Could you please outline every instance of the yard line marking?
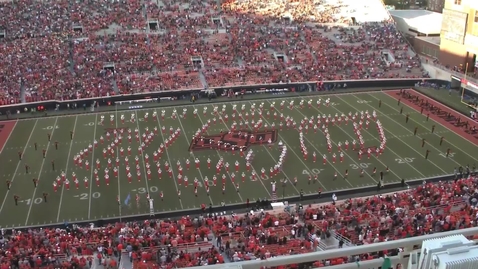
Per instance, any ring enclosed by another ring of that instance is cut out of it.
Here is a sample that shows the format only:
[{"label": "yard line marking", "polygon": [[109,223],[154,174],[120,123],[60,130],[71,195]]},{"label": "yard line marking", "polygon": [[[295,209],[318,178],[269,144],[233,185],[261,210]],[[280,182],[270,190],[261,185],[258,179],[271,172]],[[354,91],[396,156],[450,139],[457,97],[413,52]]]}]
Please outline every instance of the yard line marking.
[{"label": "yard line marking", "polygon": [[[355,187],[348,179],[344,177],[342,173],[335,167],[335,165],[329,161],[328,160],[327,164],[331,165],[342,178],[344,178],[347,183],[353,188]],[[314,145],[316,144],[312,143],[304,134],[304,139],[308,141],[311,146],[322,156],[325,155],[320,152],[320,150]],[[344,154],[348,156],[347,157],[355,163],[360,167],[357,162],[355,162],[344,150]],[[294,106],[294,109],[298,111],[304,118],[306,117],[298,108]],[[319,111],[314,105],[314,109],[316,109],[319,113],[323,114]],[[323,135],[325,136],[323,132],[323,130],[320,130]],[[332,141],[332,143],[336,145],[336,143]],[[366,173],[373,179],[367,172]]]},{"label": "yard line marking", "polygon": [[[411,133],[413,133],[414,132],[410,130],[395,120],[387,116],[387,117],[406,130]],[[444,153],[437,148],[431,144],[427,143],[427,144],[436,150],[440,153]],[[430,160],[431,164],[432,163],[440,169],[445,174],[447,174],[447,172],[445,171],[439,166],[435,164]],[[426,129],[427,129],[426,126],[423,125],[417,121],[412,118],[409,118],[413,121],[414,121],[419,124]],[[386,102],[384,102],[384,104],[395,110],[397,110],[392,106],[390,105]],[[448,158],[458,165],[461,165],[453,159],[452,158]],[[460,149],[463,152],[474,159],[476,158],[469,155],[465,152]],[[374,96],[371,96],[374,98],[378,100],[380,100]],[[417,135],[417,138],[422,139],[421,137]],[[386,94],[383,94],[391,98],[393,98]],[[453,144],[447,141],[449,143],[454,146]],[[435,134],[435,135],[439,136],[436,134]]]},{"label": "yard line marking", "polygon": [[[14,125],[12,129],[11,130],[11,131],[7,137],[7,139],[6,139],[4,144],[0,150],[0,153],[2,153],[10,138],[12,134],[15,129],[16,126],[18,122],[18,120],[16,120]],[[29,147],[31,147],[30,145]]]},{"label": "yard line marking", "polygon": [[[28,212],[26,218],[25,225],[26,227],[30,216],[32,207],[34,203],[36,192],[38,188],[38,186],[35,188],[34,189],[31,201]],[[43,158],[43,159],[38,176],[38,180],[40,180],[42,170],[43,170],[44,165],[46,158]],[[55,118],[55,123],[54,121],[53,128],[51,133],[51,137],[53,137],[53,134],[56,129],[55,127],[57,124],[58,118]],[[45,155],[48,154],[50,142],[51,142],[51,138],[50,140],[47,144]]]},{"label": "yard line marking", "polygon": [[[455,134],[459,136],[463,139],[471,144],[476,147],[478,147],[478,146],[467,139],[458,133],[456,133],[451,129],[444,125],[432,119],[432,120],[448,130],[450,132]],[[477,158],[475,157],[474,157],[469,154],[460,148],[448,141],[447,141],[449,144],[458,149],[462,152],[469,156],[470,158],[475,159]],[[412,118],[409,118],[413,121],[414,121],[419,124],[423,127],[425,127],[425,126]],[[447,106],[444,106],[460,114],[462,114],[453,109]],[[387,94],[383,94],[392,99],[394,98],[390,96]],[[423,96],[425,96],[424,95],[416,91],[414,91]],[[412,107],[407,105],[409,107],[414,110],[416,109]],[[391,107],[391,106],[386,103],[384,104],[386,104]]]},{"label": "yard line marking", "polygon": [[[91,166],[90,168],[91,170],[89,182],[88,184],[90,189],[89,191],[88,202],[88,219],[90,219],[91,211],[92,194],[93,184],[93,173],[96,165],[95,164],[94,154],[97,148],[93,147],[92,155],[91,160]],[[98,122],[97,120],[98,116],[97,114],[95,117],[95,123],[93,135],[93,142],[96,138],[96,135]]]},{"label": "yard line marking", "polygon": [[[291,149],[291,150],[297,158],[298,159],[299,159],[304,166],[306,170],[308,170],[310,174],[309,176],[312,176],[312,171],[305,163],[302,159],[287,142],[279,132],[277,133],[286,146]],[[289,177],[283,172],[282,172],[287,178],[287,179],[289,182],[297,192],[298,194],[300,193]],[[322,186],[323,191],[327,191],[327,188],[322,184],[320,180],[317,180],[313,179],[316,181]],[[271,125],[269,121],[264,117],[262,113],[261,112],[260,117],[269,125]],[[275,158],[273,156],[269,151],[267,148],[267,146],[263,145],[263,146],[275,162],[276,162]],[[250,103],[249,101],[250,105],[252,105],[251,101]]]},{"label": "yard line marking", "polygon": [[[121,210],[121,186],[120,175],[121,173],[119,167],[118,168],[118,177],[117,175],[118,181],[118,194],[117,198],[118,202],[118,211],[119,217],[121,220],[122,215]],[[115,128],[118,129],[118,109],[115,109]],[[116,148],[116,157],[118,160],[119,156],[119,151],[118,147],[122,147],[119,144]],[[96,135],[96,125],[98,125],[98,120],[99,119],[95,118],[95,137]],[[91,206],[91,196],[90,198],[90,208]],[[89,208],[88,211],[89,213]]]},{"label": "yard line marking", "polygon": [[[161,124],[160,123],[158,115],[156,118],[158,125],[158,131],[161,135],[163,143],[165,139],[161,128],[162,128]],[[179,189],[176,180],[174,169],[171,168],[172,173],[173,177],[173,182],[174,182],[177,193],[178,195],[179,191]],[[171,161],[168,149],[169,148],[165,147],[166,155],[169,163],[171,167],[174,165]],[[181,199],[179,197],[180,206],[181,204],[181,209],[184,209],[184,207]],[[155,112],[159,115],[155,107]],[[166,170],[165,172],[167,172]]]},{"label": "yard line marking", "polygon": [[[236,186],[233,181],[229,171],[226,171],[226,173],[228,176],[232,184],[234,189],[236,189]],[[202,125],[204,125],[204,123],[201,117],[201,113],[198,113],[198,118],[201,122]],[[241,193],[236,191],[237,196],[238,195],[242,202],[244,201],[241,194],[239,194]],[[221,117],[220,119],[221,121],[226,127],[229,130],[228,126],[225,123]],[[221,157],[222,159],[221,153],[220,155],[219,150],[215,150],[220,159]],[[193,106],[194,109],[197,107]],[[267,189],[266,190],[267,192]]]},{"label": "yard line marking", "polygon": [[[354,106],[350,104],[340,97],[338,97],[340,100],[358,112],[359,110]],[[410,164],[412,163],[407,163],[408,165],[416,171],[423,177],[425,177],[425,175],[415,168],[416,167]],[[392,150],[390,146],[386,148],[399,158],[401,159],[404,157],[402,157],[394,151]],[[363,130],[370,135],[376,140],[380,142],[380,140],[373,135],[366,129],[361,129]],[[380,160],[376,157],[375,157],[380,163],[386,167],[389,167],[386,165]],[[399,179],[401,179],[393,170],[389,170]],[[400,136],[396,137],[402,142],[404,143],[400,138]],[[338,112],[343,113],[337,109],[334,107]],[[384,130],[386,130],[385,127],[382,126]],[[354,96],[355,97],[360,100],[358,97]],[[373,107],[366,103],[368,105],[373,108]]]},{"label": "yard line marking", "polygon": [[[57,216],[57,222],[59,221],[62,204],[63,197],[65,186],[64,182],[63,182],[61,191],[59,204]],[[73,145],[72,141],[71,141],[68,154],[65,171],[64,170],[66,177],[68,172],[70,157],[71,157],[72,145]],[[74,126],[72,132],[73,132],[73,136],[72,140],[75,138],[75,133],[77,122],[78,116],[76,116],[75,119]],[[24,224],[27,225],[27,223]],[[36,187],[35,190],[36,192]],[[31,205],[30,208],[31,210]]]},{"label": "yard line marking", "polygon": [[[143,151],[141,151],[141,156],[139,156],[141,159],[143,168],[145,185],[146,185],[146,189],[147,193],[146,193],[150,198],[150,190],[148,180],[146,177],[146,169],[144,159],[144,155],[146,154],[148,154]],[[142,132],[140,128],[138,115],[136,110],[135,109],[136,124],[138,129],[139,141],[139,142],[140,147],[143,143],[142,142]]]},{"label": "yard line marking", "polygon": [[[177,118],[181,127],[182,131],[183,134],[187,144],[188,143],[189,143],[187,135],[185,133],[185,129],[180,119],[181,117],[180,115],[176,115]],[[206,187],[205,181],[203,175],[201,171],[201,169],[196,169],[199,173],[201,178],[204,183],[204,187]],[[194,159],[195,162],[196,158],[196,157],[192,150],[190,152],[192,155]],[[209,196],[208,194],[209,199],[212,205],[213,204],[214,204],[212,199],[210,194]],[[157,116],[157,120],[159,121],[159,119]],[[203,121],[200,118],[201,122]],[[242,201],[242,197],[240,197],[241,199]]]},{"label": "yard line marking", "polygon": [[[32,136],[37,125],[39,119],[36,119],[35,123],[29,136],[26,143],[24,148],[22,152],[22,156],[23,156],[25,152],[28,147],[27,147]],[[6,194],[0,207],[0,214],[2,211],[4,206],[10,190],[7,190]],[[13,183],[16,174],[20,165],[21,161],[18,161],[16,168],[13,174],[13,176],[11,180],[11,183]]]}]

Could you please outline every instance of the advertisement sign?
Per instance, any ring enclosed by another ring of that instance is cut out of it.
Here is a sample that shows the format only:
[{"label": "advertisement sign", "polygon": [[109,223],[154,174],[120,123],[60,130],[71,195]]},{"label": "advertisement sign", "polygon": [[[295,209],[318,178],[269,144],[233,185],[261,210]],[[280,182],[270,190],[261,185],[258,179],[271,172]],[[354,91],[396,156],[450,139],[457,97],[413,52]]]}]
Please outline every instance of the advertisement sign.
[{"label": "advertisement sign", "polygon": [[463,78],[461,81],[464,86],[463,87],[474,92],[478,93],[478,85],[467,80]]}]

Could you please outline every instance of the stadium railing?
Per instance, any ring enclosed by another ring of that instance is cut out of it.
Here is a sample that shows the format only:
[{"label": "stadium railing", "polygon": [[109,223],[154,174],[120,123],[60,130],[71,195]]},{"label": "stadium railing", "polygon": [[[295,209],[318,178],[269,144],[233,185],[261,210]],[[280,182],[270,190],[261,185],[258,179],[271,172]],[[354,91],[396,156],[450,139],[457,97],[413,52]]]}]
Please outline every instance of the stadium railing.
[{"label": "stadium railing", "polygon": [[347,247],[351,247],[356,245],[352,243],[351,240],[345,237],[340,234],[335,232],[335,230],[331,230],[333,229],[329,230],[331,237],[334,237],[338,242],[342,241],[344,245],[342,246]]},{"label": "stadium railing", "polygon": [[[197,252],[201,250],[205,250],[209,249],[213,247],[212,243],[209,240],[208,242],[204,242],[184,243],[179,244],[175,247],[171,247],[174,249],[179,253],[180,252],[192,253]],[[169,246],[165,245],[159,245],[161,246],[150,247],[146,247],[142,248],[142,250],[147,251],[156,251],[162,248],[166,248]],[[124,249],[123,252],[127,252]]]},{"label": "stadium railing", "polygon": [[[152,92],[124,95],[67,100],[53,100],[0,106],[0,111],[1,115],[0,120],[22,118],[45,116],[47,114],[38,112],[43,112],[62,111],[70,114],[75,113],[85,113],[93,111],[98,109],[89,109],[93,106],[105,110],[123,110],[144,108],[144,106],[151,106],[162,102],[179,99],[181,100],[188,99],[194,95],[206,98],[210,97],[212,92],[214,96],[223,96],[230,92],[249,94],[294,92],[295,93],[325,92],[358,89],[365,90],[369,90],[372,88],[394,88],[413,87],[416,83],[425,81],[434,82],[437,80],[424,78],[397,78],[393,79],[350,80],[330,81],[324,81],[321,89],[319,89],[318,81],[313,81],[293,83],[261,84],[242,86],[207,88],[209,89],[198,89]],[[70,109],[73,107],[77,107],[77,109]],[[37,113],[30,113],[35,110]],[[144,102],[137,101],[142,99]]]}]

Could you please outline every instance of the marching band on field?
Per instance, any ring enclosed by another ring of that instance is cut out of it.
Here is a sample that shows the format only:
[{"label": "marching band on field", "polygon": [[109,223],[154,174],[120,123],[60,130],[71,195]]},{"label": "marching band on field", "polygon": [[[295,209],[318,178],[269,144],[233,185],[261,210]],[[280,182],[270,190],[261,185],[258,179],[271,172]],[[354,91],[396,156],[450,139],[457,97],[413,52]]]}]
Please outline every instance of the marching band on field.
[{"label": "marching band on field", "polygon": [[[215,167],[215,173],[210,181],[207,176],[191,179],[194,194],[198,196],[198,188],[204,187],[208,196],[211,187],[221,186],[222,194],[226,191],[226,183],[230,181],[238,193],[240,181],[245,182],[247,177],[254,181],[261,179],[272,179],[282,173],[283,166],[288,154],[288,145],[281,140],[276,144],[275,138],[260,135],[260,130],[293,129],[299,130],[299,144],[303,159],[308,161],[309,151],[305,142],[305,133],[321,131],[325,135],[327,151],[331,157],[330,161],[327,154],[312,152],[313,163],[321,154],[323,165],[344,161],[344,154],[350,147],[358,152],[358,159],[382,154],[386,145],[386,140],[381,122],[377,118],[377,112],[363,111],[345,114],[321,115],[305,117],[299,121],[290,116],[284,116],[282,110],[287,107],[285,101],[281,101],[277,108],[274,101],[267,110],[262,102],[258,106],[253,102],[248,110],[244,104],[240,109],[233,103],[231,115],[226,113],[226,106],[213,106],[212,115],[193,135],[192,142],[199,142],[206,147],[216,144],[214,148],[228,150],[234,155],[238,153],[239,159],[234,162],[233,166],[220,155]],[[74,155],[73,160],[75,166],[91,172],[91,178],[84,176],[82,185],[75,172],[71,172],[70,176],[63,170],[53,182],[53,191],[57,192],[61,187],[68,191],[71,187],[77,188],[89,188],[91,184],[110,186],[111,179],[117,179],[120,173],[124,173],[128,183],[132,183],[134,173],[137,177],[137,181],[152,180],[154,173],[160,179],[168,177],[176,181],[177,186],[188,188],[190,181],[185,171],[190,170],[192,161],[196,170],[212,169],[212,161],[209,157],[202,166],[199,158],[193,156],[182,161],[177,160],[175,170],[172,164],[162,159],[164,154],[178,139],[182,132],[181,128],[166,127],[159,124],[151,129],[145,127],[143,131],[138,128],[112,128]],[[256,170],[253,165],[256,152],[247,145],[238,145],[231,141],[215,140],[208,137],[208,130],[219,121],[228,127],[227,133],[249,141],[258,141],[260,145],[279,148],[280,154],[274,165]],[[351,121],[357,140],[353,139],[351,143],[347,140],[335,144],[338,155],[333,150],[333,143],[329,131],[330,126],[347,124]],[[369,128],[371,122],[375,123],[379,135],[380,145],[374,149],[365,147],[361,130]],[[157,111],[152,112],[152,119],[149,118],[149,111],[139,120],[157,122],[166,118],[166,110],[161,110],[159,116]],[[173,109],[170,119],[187,118],[187,108],[183,108],[181,113]],[[149,147],[155,147],[158,134],[162,139],[158,147],[154,149],[150,156],[146,151]],[[319,99],[316,104],[319,108],[322,103],[328,107],[331,103],[329,98],[323,101]],[[118,126],[114,114],[109,115],[111,125]],[[100,151],[102,155],[91,164],[95,151]],[[134,123],[138,120],[135,113],[131,113],[129,122]],[[271,180],[272,193],[276,193],[276,180]],[[101,115],[98,124],[105,125],[105,115]],[[126,116],[122,113],[119,118],[122,124],[126,123]],[[146,194],[151,208],[153,208],[153,198]],[[192,112],[194,118],[198,117],[198,109],[194,108]],[[296,107],[293,100],[287,105],[291,109]],[[300,100],[299,107],[305,108],[305,100]],[[313,107],[313,102],[309,99],[306,106]],[[181,189],[177,188],[177,196],[181,199]],[[290,184],[297,184],[297,177],[294,177]],[[204,106],[203,115],[207,115],[208,108]],[[164,197],[162,190],[159,194],[161,201]],[[140,196],[136,193],[136,201],[140,202]],[[269,118],[275,122],[269,123],[265,118]],[[133,149],[133,143],[138,144],[137,148]],[[222,180],[219,185],[217,181],[218,177]],[[334,193],[333,200],[337,199]],[[102,149],[98,150],[101,144]]]}]

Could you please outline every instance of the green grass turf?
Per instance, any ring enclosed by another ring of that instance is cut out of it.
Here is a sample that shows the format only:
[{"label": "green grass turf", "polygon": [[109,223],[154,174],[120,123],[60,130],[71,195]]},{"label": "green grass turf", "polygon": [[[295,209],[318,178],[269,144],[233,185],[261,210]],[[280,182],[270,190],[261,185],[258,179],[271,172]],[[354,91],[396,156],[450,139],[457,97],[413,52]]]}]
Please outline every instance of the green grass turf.
[{"label": "green grass turf", "polygon": [[[194,196],[193,187],[178,186],[176,180],[171,179],[163,169],[163,178],[158,178],[155,165],[151,159],[153,179],[136,181],[134,159],[129,158],[134,181],[129,185],[122,166],[118,178],[111,177],[111,184],[106,186],[103,178],[99,187],[92,181],[88,189],[84,188],[82,180],[85,176],[92,179],[92,172],[76,167],[73,163],[72,156],[106,133],[104,128],[139,128],[142,132],[147,126],[151,130],[156,126],[165,126],[168,131],[164,136],[169,136],[169,127],[182,129],[181,135],[162,157],[162,163],[169,160],[177,176],[176,163],[179,159],[184,168],[187,157],[191,162],[191,168],[184,172],[191,182],[196,176],[202,184],[205,176],[211,180],[215,172],[215,165],[220,157],[231,164],[230,172],[234,171],[234,163],[240,157],[229,152],[210,150],[188,152],[189,143],[196,130],[206,121],[213,118],[211,114],[215,105],[222,109],[222,103],[183,106],[188,109],[187,118],[170,119],[174,107],[157,107],[158,116],[164,108],[167,118],[163,120],[154,121],[151,116],[154,109],[32,119],[19,121],[0,156],[1,167],[0,174],[4,180],[12,180],[11,190],[7,191],[4,184],[0,189],[0,226],[5,227],[38,225],[143,214],[149,214],[149,206],[145,198],[148,191],[154,199],[156,212],[161,212],[197,208],[202,203],[218,205],[223,201],[227,203],[238,203],[259,198],[271,198],[270,179],[252,181],[249,177],[243,184],[237,172],[236,182],[240,182],[240,193],[236,192],[229,177],[227,178],[226,193],[222,194],[220,176],[217,187],[211,187],[210,197],[206,195],[205,188],[199,188],[198,197]],[[476,146],[443,126],[431,120],[427,122],[424,117],[406,105],[403,113],[410,113],[410,121],[406,124],[404,115],[400,115],[396,100],[381,92],[322,96],[322,101],[329,96],[333,105],[329,107],[315,105],[318,97],[285,98],[287,104],[289,100],[295,99],[295,109],[285,108],[282,113],[293,118],[299,123],[302,118],[324,114],[332,114],[376,110],[385,130],[387,148],[381,157],[360,160],[351,150],[347,151],[343,163],[323,165],[321,155],[327,152],[324,134],[311,131],[304,136],[310,159],[304,161],[300,152],[298,131],[292,130],[279,131],[278,140],[282,140],[290,148],[282,172],[276,179],[299,177],[297,186],[288,183],[284,189],[278,184],[278,198],[297,196],[301,189],[307,194],[316,192],[320,188],[326,191],[355,188],[377,184],[378,176],[370,175],[374,166],[381,172],[388,166],[391,170],[385,177],[386,182],[396,182],[403,178],[410,180],[452,174],[453,168],[461,165],[472,164]],[[253,169],[259,171],[263,167],[267,170],[277,162],[280,152],[277,146],[270,147],[257,145],[252,147],[256,155],[252,163]],[[63,169],[70,179],[73,171],[81,182],[80,189],[76,190],[72,182],[70,190],[62,189],[53,193],[52,182],[60,173]],[[329,127],[335,153],[337,142],[355,139],[351,124]],[[237,104],[238,111],[244,103],[248,110],[254,102],[257,108],[262,101],[268,110],[271,102],[276,102],[276,109],[284,98],[266,100],[227,102],[227,114],[231,115],[232,105]],[[379,144],[375,126],[372,122],[369,129],[362,131],[366,145],[375,146]],[[215,134],[227,130],[231,125],[230,118],[227,124],[219,120],[209,128],[208,133]],[[128,120],[133,112],[140,120],[147,111],[150,116],[149,121],[128,122],[121,124],[120,115],[124,114]],[[101,159],[104,168],[104,161],[101,144],[89,157],[92,165],[97,158]],[[152,157],[152,153],[164,139],[160,132],[146,152]],[[309,185],[307,174],[318,173],[318,181]],[[263,122],[269,124],[275,121],[277,128],[279,121],[264,114]],[[201,170],[195,170],[194,157],[201,159]],[[447,148],[451,148],[454,153],[453,157],[447,158],[443,156]],[[122,203],[129,193],[133,198],[130,206]],[[135,193],[140,193],[142,199],[138,206],[134,201]],[[105,126],[96,125],[101,115],[105,115]],[[32,182],[32,178],[40,178],[40,184],[35,189]],[[21,201],[17,207],[14,203],[13,195],[19,195]],[[131,146],[135,156],[138,145],[134,138]],[[24,158],[19,163],[17,152],[24,150]],[[314,150],[318,154],[317,162],[313,163],[311,155]],[[206,158],[212,159],[212,169],[207,170]],[[44,203],[41,196],[45,192],[49,193],[48,202]],[[117,117],[114,124],[110,125],[109,118],[112,113]],[[423,156],[426,149],[432,150],[427,161]],[[365,177],[359,177],[359,167],[365,168]],[[24,164],[31,166],[30,174],[25,174]],[[350,175],[347,180],[341,178],[347,168]],[[439,142],[441,136],[446,136],[446,142],[440,147]],[[301,99],[305,100],[305,108],[300,109],[298,105]],[[47,157],[43,160],[41,152],[43,148],[47,149]],[[198,108],[198,118],[193,118],[192,110]],[[425,147],[421,147],[422,137],[429,141]],[[51,160],[55,161],[57,171],[52,171]],[[314,106],[307,108],[307,102],[312,98]],[[208,106],[208,114],[203,116],[203,106]],[[52,143],[47,142],[47,133],[52,134]],[[182,190],[182,199],[178,199],[177,189]],[[159,191],[164,193],[164,202],[159,199]],[[143,177],[145,173],[144,163],[140,161]],[[436,125],[435,133],[430,133],[431,125]],[[417,136],[412,135],[415,127],[419,127]],[[116,198],[119,194],[122,205],[118,206]],[[126,148],[129,142],[124,138],[122,146]],[[59,141],[59,149],[55,150],[54,141]],[[340,175],[335,182],[333,176],[336,171]],[[70,130],[76,134],[70,142]],[[244,161],[241,161],[241,171],[245,170]],[[175,107],[181,115],[183,107]],[[34,142],[39,144],[37,152],[34,148]],[[378,108],[379,99],[383,105]],[[329,162],[331,154],[327,153]]]}]

